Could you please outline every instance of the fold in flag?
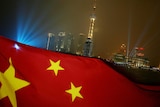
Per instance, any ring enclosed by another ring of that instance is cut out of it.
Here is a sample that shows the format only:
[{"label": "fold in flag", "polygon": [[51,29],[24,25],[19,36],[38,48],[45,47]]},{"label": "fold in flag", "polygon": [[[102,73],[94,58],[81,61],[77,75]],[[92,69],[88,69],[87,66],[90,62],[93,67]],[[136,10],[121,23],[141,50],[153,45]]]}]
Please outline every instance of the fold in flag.
[{"label": "fold in flag", "polygon": [[49,51],[25,45],[5,38],[0,36],[0,107],[160,107],[160,91],[149,91],[139,88],[136,84],[117,72],[101,60],[94,58],[89,58],[80,56],[76,56],[72,55]]}]

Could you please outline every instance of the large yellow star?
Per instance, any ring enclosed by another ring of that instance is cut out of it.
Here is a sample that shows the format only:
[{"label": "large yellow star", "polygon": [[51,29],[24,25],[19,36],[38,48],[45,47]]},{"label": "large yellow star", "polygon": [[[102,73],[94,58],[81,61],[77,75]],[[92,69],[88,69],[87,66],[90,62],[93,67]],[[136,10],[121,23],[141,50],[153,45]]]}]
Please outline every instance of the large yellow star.
[{"label": "large yellow star", "polygon": [[17,107],[17,104],[15,92],[16,91],[20,89],[29,85],[30,83],[21,79],[15,77],[15,69],[13,65],[12,64],[11,58],[9,58],[9,61],[10,65],[6,71],[4,73],[0,72],[0,81],[2,85],[0,89],[0,100],[8,96],[9,99],[13,107]]},{"label": "large yellow star", "polygon": [[58,71],[60,70],[64,70],[64,68],[60,66],[60,60],[59,60],[56,62],[55,62],[51,60],[50,61],[50,65],[51,63],[50,67],[47,68],[47,70],[53,70],[56,76],[58,75]]},{"label": "large yellow star", "polygon": [[82,87],[83,86],[75,87],[73,83],[71,81],[71,89],[64,91],[72,95],[72,103],[74,101],[76,97],[83,98],[83,97],[80,93],[80,91]]}]

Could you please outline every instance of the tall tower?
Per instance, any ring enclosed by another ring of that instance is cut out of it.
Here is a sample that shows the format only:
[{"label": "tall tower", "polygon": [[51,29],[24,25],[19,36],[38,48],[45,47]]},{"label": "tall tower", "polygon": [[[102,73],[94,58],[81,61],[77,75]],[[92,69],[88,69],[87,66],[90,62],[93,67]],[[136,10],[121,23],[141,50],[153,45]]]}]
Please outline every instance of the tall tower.
[{"label": "tall tower", "polygon": [[95,22],[96,16],[95,17],[96,4],[96,0],[94,0],[92,13],[90,17],[90,23],[88,35],[86,42],[85,42],[83,54],[85,56],[89,56],[90,57],[92,53],[93,43],[92,38],[93,40],[93,34]]}]

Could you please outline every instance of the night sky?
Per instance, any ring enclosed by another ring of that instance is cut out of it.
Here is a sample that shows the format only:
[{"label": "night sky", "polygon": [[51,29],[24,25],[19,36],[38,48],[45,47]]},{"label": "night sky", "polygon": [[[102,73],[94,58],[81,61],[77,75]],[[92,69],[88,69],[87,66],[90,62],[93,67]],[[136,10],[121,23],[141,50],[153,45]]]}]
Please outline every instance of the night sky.
[{"label": "night sky", "polygon": [[[157,66],[160,62],[160,15],[160,0],[97,0],[96,17],[95,27],[94,32],[93,38],[94,42],[94,55],[99,55],[105,58],[109,58],[113,53],[117,52],[120,47],[123,43],[127,45],[129,40],[129,48],[130,52],[135,46],[144,48],[143,52],[146,58],[150,59],[150,64]],[[1,0],[0,5],[0,34],[8,38],[15,40],[19,38],[26,38],[23,40],[27,40],[38,43],[34,46],[45,48],[46,46],[48,32],[56,33],[63,31],[67,33],[72,33],[75,37],[79,36],[79,33],[84,33],[87,37],[89,26],[89,18],[92,12],[92,8],[93,0],[5,0]]]}]

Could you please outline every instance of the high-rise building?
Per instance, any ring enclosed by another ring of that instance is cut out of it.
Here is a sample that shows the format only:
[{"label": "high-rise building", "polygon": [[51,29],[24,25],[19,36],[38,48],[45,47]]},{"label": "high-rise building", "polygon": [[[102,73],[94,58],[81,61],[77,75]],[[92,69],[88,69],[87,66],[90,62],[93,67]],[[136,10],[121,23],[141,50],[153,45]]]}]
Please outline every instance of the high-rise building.
[{"label": "high-rise building", "polygon": [[51,50],[60,52],[69,53],[74,53],[72,51],[74,50],[72,49],[73,43],[73,35],[71,33],[67,34],[64,32],[59,32],[58,35],[56,35],[52,36],[53,42],[52,40],[53,44],[52,45],[52,49]]},{"label": "high-rise building", "polygon": [[90,17],[90,23],[88,35],[86,42],[85,42],[83,54],[85,56],[89,56],[90,57],[92,53],[93,43],[92,38],[93,40],[93,34],[96,17],[95,15],[96,5],[96,0],[94,0],[93,9],[92,13]]},{"label": "high-rise building", "polygon": [[65,36],[66,36],[65,32],[59,32],[58,35],[54,35],[53,39],[54,37],[53,46],[53,51],[64,52],[64,48]]},{"label": "high-rise building", "polygon": [[48,33],[47,44],[46,50],[47,48],[47,50],[51,50],[52,47],[51,47],[53,44],[52,40],[53,42],[53,38],[54,34],[52,33]]},{"label": "high-rise building", "polygon": [[85,34],[81,33],[80,33],[78,37],[78,39],[76,49],[76,54],[78,55],[82,55],[83,54],[83,50],[85,41]]},{"label": "high-rise building", "polygon": [[65,38],[65,41],[64,46],[65,44],[64,48],[64,52],[67,53],[74,53],[74,39],[72,34],[70,33],[68,34],[67,34]]}]

